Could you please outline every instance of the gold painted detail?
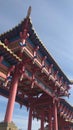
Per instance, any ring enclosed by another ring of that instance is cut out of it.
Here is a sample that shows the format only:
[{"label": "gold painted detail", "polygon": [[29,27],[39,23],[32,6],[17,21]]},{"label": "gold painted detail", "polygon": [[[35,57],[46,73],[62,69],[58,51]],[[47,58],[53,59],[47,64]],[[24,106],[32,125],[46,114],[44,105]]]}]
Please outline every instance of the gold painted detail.
[{"label": "gold painted detail", "polygon": [[10,53],[12,56],[13,54],[13,58],[14,57],[19,61],[20,61],[21,63],[22,59],[20,59],[16,54],[15,55],[13,51],[10,50],[12,49],[10,49],[5,45],[3,45],[5,44],[0,41],[0,46],[2,46],[5,50],[6,48],[6,51]]}]

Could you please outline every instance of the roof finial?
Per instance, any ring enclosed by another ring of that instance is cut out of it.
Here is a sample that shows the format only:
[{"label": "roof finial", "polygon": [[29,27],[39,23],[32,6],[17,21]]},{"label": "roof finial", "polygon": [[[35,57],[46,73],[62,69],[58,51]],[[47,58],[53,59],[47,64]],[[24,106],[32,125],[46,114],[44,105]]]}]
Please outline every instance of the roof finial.
[{"label": "roof finial", "polygon": [[27,14],[28,19],[29,18],[31,13],[31,6],[29,6]]}]

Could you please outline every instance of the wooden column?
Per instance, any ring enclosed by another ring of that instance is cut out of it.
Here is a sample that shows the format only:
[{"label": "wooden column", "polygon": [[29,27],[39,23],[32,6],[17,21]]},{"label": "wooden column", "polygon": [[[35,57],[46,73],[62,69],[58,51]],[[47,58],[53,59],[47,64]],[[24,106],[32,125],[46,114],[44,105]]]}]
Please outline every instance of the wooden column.
[{"label": "wooden column", "polygon": [[0,56],[0,64],[3,60],[3,56]]},{"label": "wooden column", "polygon": [[44,112],[42,110],[41,117],[41,129],[39,130],[44,130]]},{"label": "wooden column", "polygon": [[28,130],[31,130],[32,126],[32,108],[31,106],[29,112],[28,125]]},{"label": "wooden column", "polygon": [[49,126],[48,130],[52,130],[52,108],[50,108],[49,113],[49,125],[47,126]]},{"label": "wooden column", "polygon": [[60,120],[62,120],[61,123],[61,130],[66,130],[64,129],[65,125],[65,122],[63,118]]},{"label": "wooden column", "polygon": [[57,111],[57,105],[55,101],[53,105],[54,118],[54,130],[58,130],[58,124]]},{"label": "wooden column", "polygon": [[17,91],[18,83],[18,79],[19,79],[17,74],[14,74],[14,76],[12,82],[11,90],[10,91],[8,103],[6,112],[4,122],[10,123],[12,121],[12,117],[13,113],[15,100]]}]

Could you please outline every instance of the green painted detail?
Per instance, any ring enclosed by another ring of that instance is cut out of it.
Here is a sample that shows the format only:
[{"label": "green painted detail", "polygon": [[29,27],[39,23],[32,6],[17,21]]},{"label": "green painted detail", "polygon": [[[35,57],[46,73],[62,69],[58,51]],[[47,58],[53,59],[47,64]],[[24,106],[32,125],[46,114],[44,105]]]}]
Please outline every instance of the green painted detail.
[{"label": "green painted detail", "polygon": [[4,66],[8,67],[12,66],[8,63],[10,62],[8,62],[4,60],[3,59],[2,63]]}]

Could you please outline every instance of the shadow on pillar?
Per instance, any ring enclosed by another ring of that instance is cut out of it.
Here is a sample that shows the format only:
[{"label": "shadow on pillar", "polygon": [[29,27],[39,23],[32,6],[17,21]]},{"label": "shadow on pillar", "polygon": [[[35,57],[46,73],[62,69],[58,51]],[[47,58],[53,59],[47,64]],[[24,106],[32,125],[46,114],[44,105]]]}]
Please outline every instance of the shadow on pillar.
[{"label": "shadow on pillar", "polygon": [[18,129],[13,122],[9,123],[1,122],[0,125],[0,130],[18,130]]}]

